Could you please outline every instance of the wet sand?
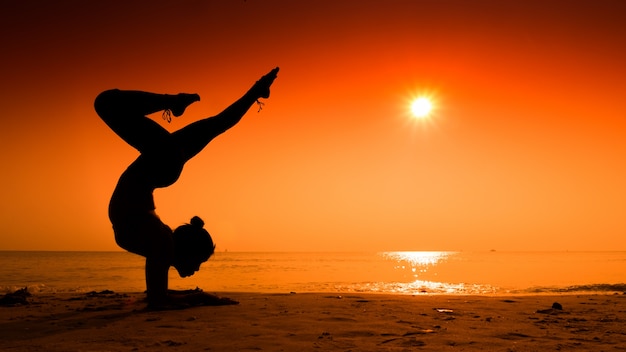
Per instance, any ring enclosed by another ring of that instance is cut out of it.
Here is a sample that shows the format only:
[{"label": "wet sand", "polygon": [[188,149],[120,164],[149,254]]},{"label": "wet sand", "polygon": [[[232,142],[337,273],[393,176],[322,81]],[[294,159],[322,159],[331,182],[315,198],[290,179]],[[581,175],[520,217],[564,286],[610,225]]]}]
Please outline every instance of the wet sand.
[{"label": "wet sand", "polygon": [[[573,295],[551,296],[420,296],[351,293],[341,294],[319,293],[266,294],[248,293],[218,293],[239,301],[239,305],[194,307],[181,310],[146,311],[143,293],[105,293],[78,293],[36,294],[27,298],[28,304],[0,307],[0,350],[5,351],[354,351],[610,351],[626,350],[626,295]],[[563,309],[551,308],[556,301]]]}]

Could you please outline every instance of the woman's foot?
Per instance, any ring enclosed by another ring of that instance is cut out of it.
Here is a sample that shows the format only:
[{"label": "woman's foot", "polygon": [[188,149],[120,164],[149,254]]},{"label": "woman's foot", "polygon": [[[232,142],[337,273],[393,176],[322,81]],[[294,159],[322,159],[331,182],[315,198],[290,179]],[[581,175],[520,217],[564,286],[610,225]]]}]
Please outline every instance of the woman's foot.
[{"label": "woman's foot", "polygon": [[200,101],[200,97],[198,94],[180,93],[174,96],[174,102],[169,109],[174,116],[177,117],[181,116],[184,112],[186,108],[190,105],[195,102]]},{"label": "woman's foot", "polygon": [[275,79],[277,78],[277,74],[279,70],[279,67],[276,67],[267,74],[265,75],[254,84],[250,91],[255,95],[255,98],[269,98],[270,94],[270,87]]}]

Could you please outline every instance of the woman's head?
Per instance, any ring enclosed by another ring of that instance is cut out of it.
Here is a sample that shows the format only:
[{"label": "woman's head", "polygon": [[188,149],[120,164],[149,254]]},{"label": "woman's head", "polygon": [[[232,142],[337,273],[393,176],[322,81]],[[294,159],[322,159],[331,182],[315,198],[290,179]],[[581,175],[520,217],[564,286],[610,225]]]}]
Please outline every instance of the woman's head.
[{"label": "woman's head", "polygon": [[173,265],[178,271],[181,277],[191,276],[196,271],[198,271],[201,264],[209,259],[214,254],[215,246],[209,233],[204,228],[204,221],[195,215],[191,220],[189,224],[180,225],[173,233],[173,237],[175,248],[175,256]]}]

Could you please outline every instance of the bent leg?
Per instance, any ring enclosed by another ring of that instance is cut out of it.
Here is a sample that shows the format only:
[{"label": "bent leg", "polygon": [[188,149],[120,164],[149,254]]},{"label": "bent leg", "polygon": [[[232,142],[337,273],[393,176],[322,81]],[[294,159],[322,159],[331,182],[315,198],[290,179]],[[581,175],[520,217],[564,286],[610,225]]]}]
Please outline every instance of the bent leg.
[{"label": "bent leg", "polygon": [[199,96],[192,94],[180,94],[176,95],[160,94],[138,91],[126,91],[114,89],[100,93],[93,104],[98,114],[111,129],[130,145],[142,152],[168,148],[170,133],[156,122],[150,119],[146,115],[165,110],[171,110],[175,116],[180,116],[188,105],[199,100]]},{"label": "bent leg", "polygon": [[216,116],[203,119],[190,124],[172,134],[172,139],[182,153],[185,161],[190,159],[201,151],[212,139],[236,125],[255,102],[260,98],[269,98],[269,88],[277,76],[278,68],[276,68],[255,83],[249,91],[227,108]]}]

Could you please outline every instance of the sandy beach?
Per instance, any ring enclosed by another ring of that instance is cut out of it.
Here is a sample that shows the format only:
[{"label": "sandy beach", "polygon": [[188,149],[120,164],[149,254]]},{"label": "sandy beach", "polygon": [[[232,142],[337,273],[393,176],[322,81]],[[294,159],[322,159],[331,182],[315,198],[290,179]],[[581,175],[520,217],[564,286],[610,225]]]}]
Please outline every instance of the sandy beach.
[{"label": "sandy beach", "polygon": [[[4,351],[287,351],[565,351],[613,351],[626,350],[626,295],[583,295],[490,297],[484,296],[422,296],[367,294],[292,293],[286,294],[228,293],[218,294],[238,300],[241,304],[226,306],[201,306],[180,310],[146,311],[142,293],[120,293],[104,291],[99,293],[36,294],[28,297],[28,304],[0,307],[0,348]],[[563,309],[552,309],[556,301]]]}]

